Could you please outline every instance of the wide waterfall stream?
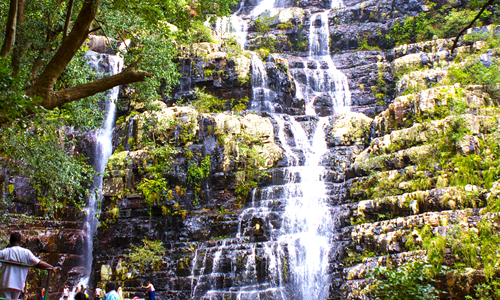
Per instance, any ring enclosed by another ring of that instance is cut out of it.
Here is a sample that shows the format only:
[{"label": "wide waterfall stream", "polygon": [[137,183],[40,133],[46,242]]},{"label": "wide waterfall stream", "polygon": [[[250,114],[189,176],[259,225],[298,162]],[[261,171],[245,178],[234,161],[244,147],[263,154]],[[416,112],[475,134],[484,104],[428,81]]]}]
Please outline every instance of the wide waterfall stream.
[{"label": "wide waterfall stream", "polygon": [[[297,88],[297,97],[303,98],[306,106],[306,116],[294,116],[280,113],[275,93],[268,84],[266,65],[257,55],[252,55],[252,100],[249,107],[250,111],[267,113],[275,125],[275,132],[284,153],[286,166],[272,170],[272,185],[253,190],[251,201],[239,216],[238,237],[218,240],[207,244],[195,250],[191,273],[192,286],[191,299],[230,299],[323,300],[328,298],[332,279],[331,263],[336,253],[335,248],[336,207],[331,203],[336,191],[335,184],[328,181],[328,169],[324,158],[330,154],[324,132],[335,114],[349,112],[350,94],[346,76],[335,68],[329,53],[328,9],[310,16],[309,41],[309,52],[307,57],[290,57],[292,74]],[[247,8],[243,2],[238,11],[238,19],[233,17],[229,20],[244,20],[276,8],[279,1],[262,1],[252,8]],[[329,111],[315,111],[316,99],[328,99]],[[239,24],[235,32],[241,44],[246,40],[241,37],[241,28],[248,28]],[[341,3],[331,3],[332,8],[342,7]]]}]

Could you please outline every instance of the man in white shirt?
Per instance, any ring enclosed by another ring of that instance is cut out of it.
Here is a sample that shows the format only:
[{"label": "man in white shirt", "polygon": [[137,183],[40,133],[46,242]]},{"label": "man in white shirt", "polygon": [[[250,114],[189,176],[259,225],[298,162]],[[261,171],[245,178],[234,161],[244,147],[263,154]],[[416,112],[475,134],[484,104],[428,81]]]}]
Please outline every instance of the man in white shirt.
[{"label": "man in white shirt", "polygon": [[49,264],[38,259],[30,250],[20,247],[21,239],[21,234],[17,232],[11,234],[10,239],[10,243],[8,247],[0,251],[0,259],[6,261],[11,261],[18,264],[2,263],[0,269],[0,298],[17,300],[20,294],[24,289],[25,283],[29,268],[28,266],[33,266],[37,268],[46,269],[54,272],[54,267]]}]

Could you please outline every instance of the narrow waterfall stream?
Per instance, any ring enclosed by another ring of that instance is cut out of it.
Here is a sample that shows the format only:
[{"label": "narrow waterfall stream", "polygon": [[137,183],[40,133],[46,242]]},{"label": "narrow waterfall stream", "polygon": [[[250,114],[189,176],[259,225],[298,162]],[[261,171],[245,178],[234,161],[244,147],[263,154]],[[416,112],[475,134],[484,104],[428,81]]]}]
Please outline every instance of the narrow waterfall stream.
[{"label": "narrow waterfall stream", "polygon": [[[246,299],[301,300],[325,300],[329,297],[331,281],[331,260],[335,253],[335,208],[332,203],[331,196],[335,189],[327,180],[328,169],[324,158],[329,152],[324,132],[335,114],[350,111],[350,94],[346,76],[335,68],[329,52],[328,10],[311,15],[308,57],[291,57],[294,63],[290,71],[297,86],[297,96],[305,100],[306,116],[294,116],[278,113],[274,91],[269,87],[266,65],[257,55],[252,55],[252,100],[249,107],[250,111],[268,113],[275,124],[275,132],[283,150],[285,166],[272,170],[272,185],[253,190],[251,201],[239,216],[238,234],[236,238],[218,240],[195,249],[191,274],[192,286],[191,299],[215,300],[220,299],[242,300]],[[254,17],[267,10],[272,10],[278,1],[261,1],[248,14]],[[317,111],[315,101],[327,99],[329,109]],[[340,7],[343,3],[336,2],[331,4],[332,8]],[[239,12],[246,10],[241,6]]]},{"label": "narrow waterfall stream", "polygon": [[[85,277],[81,279],[79,285],[83,284],[87,287],[92,267],[93,258],[92,254],[93,250],[93,238],[97,229],[98,223],[97,214],[99,213],[98,208],[98,202],[101,201],[102,195],[103,174],[108,160],[112,153],[112,134],[115,121],[116,109],[115,101],[117,100],[119,91],[119,85],[108,91],[104,105],[105,115],[103,127],[95,132],[95,139],[93,142],[93,159],[92,164],[95,168],[96,173],[93,184],[91,188],[91,192],[85,212],[86,218],[84,228],[87,240],[86,247],[83,251],[84,266],[86,273]],[[119,73],[123,66],[123,58],[119,55],[112,55],[99,53],[89,50],[86,55],[87,63],[96,71],[107,75],[111,75]]]}]

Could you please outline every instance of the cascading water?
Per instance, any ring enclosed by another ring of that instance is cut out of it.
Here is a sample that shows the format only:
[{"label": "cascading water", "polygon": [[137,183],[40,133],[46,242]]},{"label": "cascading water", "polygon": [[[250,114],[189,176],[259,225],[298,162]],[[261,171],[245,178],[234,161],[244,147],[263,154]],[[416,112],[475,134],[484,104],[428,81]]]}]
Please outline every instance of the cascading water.
[{"label": "cascading water", "polygon": [[268,78],[265,65],[258,55],[253,54],[251,63],[252,75],[252,101],[250,105],[249,109],[253,111],[264,111],[273,112],[275,111],[276,103],[273,101],[275,96],[275,92],[271,90],[268,84]]},{"label": "cascading water", "polygon": [[306,114],[311,115],[317,115],[316,111],[317,101],[325,98],[329,101],[328,106],[330,109],[326,112],[320,112],[320,115],[330,115],[334,113],[341,113],[349,111],[351,103],[351,96],[346,76],[341,71],[337,70],[329,53],[329,47],[328,43],[329,39],[328,16],[329,9],[324,12],[313,14],[310,19],[309,56],[304,59],[300,58],[295,64],[296,68],[291,69],[292,74],[296,80],[300,94],[306,101]]},{"label": "cascading water", "polygon": [[248,27],[248,22],[237,15],[232,15],[229,17],[224,17],[217,19],[215,26],[215,31],[219,39],[219,42],[224,39],[228,39],[230,35],[234,36],[242,49],[244,49],[246,43],[246,39]]},{"label": "cascading water", "polygon": [[[297,87],[297,95],[306,101],[306,116],[293,116],[277,113],[274,91],[269,87],[265,63],[256,54],[252,58],[252,101],[248,110],[267,113],[274,121],[278,139],[283,150],[286,166],[272,170],[272,185],[253,190],[250,204],[239,215],[238,234],[236,238],[220,240],[198,248],[195,252],[191,274],[192,284],[191,298],[207,300],[229,299],[324,300],[329,297],[329,288],[332,281],[331,259],[338,250],[334,247],[337,209],[332,205],[331,195],[335,185],[326,181],[329,171],[324,160],[329,150],[326,143],[325,128],[331,120],[328,116],[349,111],[350,95],[346,76],[336,69],[329,52],[328,10],[312,15],[310,21],[309,52],[307,58],[292,58],[299,67],[290,69]],[[263,0],[248,15],[256,16],[266,10],[272,10],[277,1]],[[327,98],[329,102],[329,111],[317,109],[317,98]],[[342,7],[342,3],[334,0],[330,8]]]},{"label": "cascading water", "polygon": [[[95,132],[95,138],[93,148],[93,163],[96,173],[93,184],[91,188],[91,195],[88,199],[88,203],[85,210],[86,216],[84,228],[87,240],[86,247],[83,251],[84,268],[87,273],[77,286],[83,284],[87,286],[92,266],[93,238],[98,226],[97,213],[98,215],[98,202],[101,201],[102,195],[103,174],[108,160],[112,153],[112,133],[115,121],[116,107],[115,101],[118,98],[119,88],[118,86],[108,91],[104,105],[105,117],[103,127]],[[123,66],[123,58],[119,55],[102,54],[89,50],[86,55],[87,63],[97,72],[111,75],[118,74],[121,70]]]}]

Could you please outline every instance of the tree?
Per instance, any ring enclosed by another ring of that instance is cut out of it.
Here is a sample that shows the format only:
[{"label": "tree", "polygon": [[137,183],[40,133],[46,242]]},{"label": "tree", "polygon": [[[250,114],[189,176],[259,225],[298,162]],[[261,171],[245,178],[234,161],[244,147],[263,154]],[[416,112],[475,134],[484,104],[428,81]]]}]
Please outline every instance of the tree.
[{"label": "tree", "polygon": [[[110,89],[114,86],[146,81],[150,77],[156,84],[161,76],[171,85],[176,78],[175,66],[171,61],[175,52],[174,41],[176,36],[167,24],[172,23],[181,31],[187,29],[192,22],[206,19],[210,15],[227,15],[230,11],[230,5],[235,4],[237,0],[198,1],[194,0],[180,1],[173,0],[127,1],[122,0],[108,1],[100,5],[99,0],[85,0],[81,3],[74,3],[70,0],[66,10],[53,0],[42,1],[42,18],[35,2],[23,0],[11,0],[4,30],[4,38],[0,54],[2,58],[9,58],[13,71],[11,75],[13,81],[21,81],[26,95],[29,99],[23,112],[14,113],[14,117],[26,115],[32,113],[34,108],[39,107],[50,110],[68,103],[85,98]],[[75,57],[90,33],[99,30],[111,38],[119,39],[130,38],[138,45],[125,54],[129,65],[121,73],[74,86],[57,85],[58,81],[70,62]],[[14,118],[11,114],[3,110],[0,114],[0,125]],[[20,68],[19,64],[23,64],[25,70],[30,69],[32,73],[24,78],[17,73]],[[28,58],[27,52],[37,53],[34,60]],[[3,98],[4,106],[11,105],[12,100]],[[72,23],[72,13],[79,6],[77,15]],[[152,65],[152,62],[163,63],[162,68]],[[73,27],[66,36],[71,22]]]},{"label": "tree", "polygon": [[[177,80],[177,68],[174,62],[177,44],[185,42],[185,33],[202,24],[207,18],[230,13],[230,6],[236,0],[112,0],[108,1],[90,0],[11,0],[0,2],[0,58],[0,169],[9,169],[9,176],[21,175],[28,178],[40,202],[51,216],[67,205],[83,205],[88,192],[86,188],[94,173],[84,156],[74,152],[75,137],[69,138],[65,133],[67,126],[83,129],[94,129],[100,125],[102,114],[98,107],[99,95],[117,85],[133,84],[138,92],[134,95],[138,101],[157,98],[161,79],[169,86]],[[121,73],[103,78],[101,74],[95,74],[85,62],[85,41],[91,32],[104,35],[110,40],[122,41],[131,40],[128,48],[122,52],[127,66]],[[15,194],[9,192],[7,198]]]},{"label": "tree", "polygon": [[463,35],[466,30],[472,27],[474,23],[478,20],[483,12],[497,0],[487,0],[482,6],[479,12],[473,20],[465,27],[458,33],[454,40],[454,42],[450,52],[451,52],[452,55],[457,45],[459,38]]}]

